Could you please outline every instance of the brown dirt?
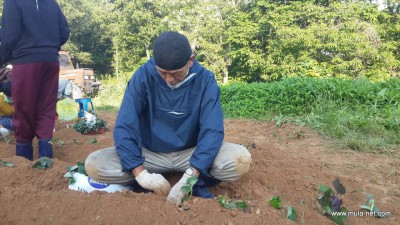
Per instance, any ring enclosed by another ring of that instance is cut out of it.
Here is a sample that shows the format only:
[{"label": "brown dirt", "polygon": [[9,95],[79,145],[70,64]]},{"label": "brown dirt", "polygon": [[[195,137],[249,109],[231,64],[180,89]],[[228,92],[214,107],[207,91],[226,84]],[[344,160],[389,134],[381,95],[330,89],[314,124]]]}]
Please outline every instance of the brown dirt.
[{"label": "brown dirt", "polygon": [[[0,165],[0,224],[112,224],[294,224],[286,218],[286,210],[273,208],[267,204],[272,196],[281,195],[282,205],[292,205],[298,212],[297,224],[334,224],[322,214],[316,199],[319,195],[318,186],[322,184],[331,186],[333,180],[338,176],[348,192],[343,196],[344,206],[351,211],[359,211],[359,205],[365,203],[367,193],[373,194],[380,209],[392,213],[389,218],[379,219],[371,217],[349,217],[345,224],[400,224],[399,210],[400,204],[400,162],[398,157],[390,157],[346,150],[338,150],[327,146],[329,142],[308,128],[288,124],[278,127],[271,123],[246,120],[225,120],[226,141],[243,144],[248,147],[252,154],[253,160],[249,173],[241,179],[232,183],[222,183],[211,190],[216,196],[225,194],[234,199],[247,200],[250,206],[249,212],[236,211],[221,208],[216,200],[194,198],[190,199],[190,210],[181,212],[173,206],[165,202],[166,197],[150,194],[127,192],[110,194],[103,192],[82,193],[70,190],[63,176],[66,172],[66,167],[84,160],[88,154],[95,150],[113,145],[112,131],[108,131],[99,135],[82,135],[67,127],[68,122],[57,121],[54,137],[65,142],[61,145],[55,144],[53,168],[42,170],[32,168],[33,162],[15,156],[15,144],[0,142],[0,159],[12,162],[16,165],[15,169]],[[100,112],[100,117],[108,121],[112,130],[116,114]],[[176,181],[177,175],[167,177],[172,183]],[[97,139],[97,144],[90,143],[93,138]],[[74,144],[74,139],[79,140],[79,144]]]}]

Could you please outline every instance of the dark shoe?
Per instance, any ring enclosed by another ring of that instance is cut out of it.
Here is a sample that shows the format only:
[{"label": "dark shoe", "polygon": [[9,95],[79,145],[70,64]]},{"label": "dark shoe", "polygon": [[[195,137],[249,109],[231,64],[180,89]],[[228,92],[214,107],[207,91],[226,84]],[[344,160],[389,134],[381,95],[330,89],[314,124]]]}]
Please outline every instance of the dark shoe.
[{"label": "dark shoe", "polygon": [[193,196],[195,196],[205,198],[214,198],[214,196],[210,191],[209,193],[208,187],[212,187],[218,185],[220,182],[220,180],[211,177],[201,176],[198,179],[198,180],[194,186],[193,187]]},{"label": "dark shoe", "polygon": [[21,156],[32,161],[33,159],[33,146],[31,142],[29,143],[18,143],[17,141],[16,146],[16,156]]},{"label": "dark shoe", "polygon": [[214,195],[210,192],[209,192],[208,188],[203,186],[198,186],[196,185],[194,186],[192,192],[193,190],[192,195],[195,196],[205,198],[209,198],[213,199],[214,197]]},{"label": "dark shoe", "polygon": [[51,139],[39,139],[39,158],[44,157],[52,158],[53,156],[53,151],[51,141]]}]

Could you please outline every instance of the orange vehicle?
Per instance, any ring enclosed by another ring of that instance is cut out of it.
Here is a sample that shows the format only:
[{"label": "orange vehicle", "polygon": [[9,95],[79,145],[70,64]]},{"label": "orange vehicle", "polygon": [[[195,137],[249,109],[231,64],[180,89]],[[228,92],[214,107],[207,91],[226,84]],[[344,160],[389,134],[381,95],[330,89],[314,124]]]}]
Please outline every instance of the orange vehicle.
[{"label": "orange vehicle", "polygon": [[87,95],[97,94],[101,84],[101,82],[97,81],[94,73],[93,69],[89,68],[79,68],[79,65],[75,69],[67,51],[59,51],[60,73],[60,79],[65,79],[70,81],[77,86]]}]

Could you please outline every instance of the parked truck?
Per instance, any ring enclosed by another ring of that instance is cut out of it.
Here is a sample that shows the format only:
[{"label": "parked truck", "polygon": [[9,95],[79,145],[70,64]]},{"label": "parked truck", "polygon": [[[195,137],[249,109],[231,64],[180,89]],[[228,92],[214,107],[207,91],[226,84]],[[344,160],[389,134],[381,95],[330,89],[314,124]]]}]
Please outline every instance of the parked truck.
[{"label": "parked truck", "polygon": [[60,79],[65,79],[70,81],[81,89],[84,94],[89,95],[93,95],[97,94],[101,84],[101,82],[97,81],[94,72],[92,68],[79,68],[78,64],[75,69],[69,55],[67,51],[59,51],[60,73]]}]

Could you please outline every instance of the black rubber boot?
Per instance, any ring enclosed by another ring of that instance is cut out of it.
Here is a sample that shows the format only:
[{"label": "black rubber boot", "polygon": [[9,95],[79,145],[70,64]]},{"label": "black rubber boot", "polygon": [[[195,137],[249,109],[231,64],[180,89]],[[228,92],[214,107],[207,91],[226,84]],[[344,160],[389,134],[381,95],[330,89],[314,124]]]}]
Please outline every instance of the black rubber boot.
[{"label": "black rubber boot", "polygon": [[44,157],[52,158],[53,156],[53,151],[51,141],[51,139],[39,139],[39,158]]},{"label": "black rubber boot", "polygon": [[21,156],[32,161],[33,159],[33,146],[31,142],[29,143],[18,143],[17,141],[16,146],[16,156]]}]

